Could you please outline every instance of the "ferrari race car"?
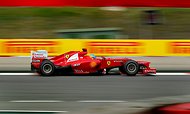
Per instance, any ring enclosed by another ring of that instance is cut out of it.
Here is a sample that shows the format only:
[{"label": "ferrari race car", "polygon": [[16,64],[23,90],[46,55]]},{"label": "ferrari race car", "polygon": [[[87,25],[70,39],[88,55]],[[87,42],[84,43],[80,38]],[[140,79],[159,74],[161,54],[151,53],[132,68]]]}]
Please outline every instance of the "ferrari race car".
[{"label": "ferrari race car", "polygon": [[115,68],[119,68],[119,70],[121,74],[125,74],[129,76],[134,76],[137,74],[141,74],[145,75],[149,74],[153,74],[157,73],[155,68],[150,68],[150,62],[144,61],[136,61],[128,58],[122,57],[124,58],[112,57],[96,57],[95,55],[91,54],[92,55],[87,55],[87,49],[83,49],[82,51],[70,51],[65,53],[61,55],[50,58],[48,58],[48,54],[46,50],[31,51],[31,68],[34,72],[35,71],[44,76],[51,76],[56,74],[57,73],[62,72],[66,74],[100,74],[98,75],[107,74],[111,69]]}]

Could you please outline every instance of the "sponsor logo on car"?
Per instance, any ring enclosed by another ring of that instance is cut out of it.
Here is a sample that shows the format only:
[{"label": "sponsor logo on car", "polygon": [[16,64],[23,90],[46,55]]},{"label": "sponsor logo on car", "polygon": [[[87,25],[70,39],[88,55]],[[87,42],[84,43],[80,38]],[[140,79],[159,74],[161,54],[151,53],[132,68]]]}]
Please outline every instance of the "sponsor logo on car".
[{"label": "sponsor logo on car", "polygon": [[68,59],[69,57],[69,55],[64,56]]},{"label": "sponsor logo on car", "polygon": [[116,60],[113,62],[124,62],[121,60]]},{"label": "sponsor logo on car", "polygon": [[37,53],[31,55],[33,56],[31,57],[36,58],[45,58],[47,57],[43,54],[35,54]]},{"label": "sponsor logo on car", "polygon": [[112,63],[109,61],[107,61],[107,65],[110,65]]},{"label": "sponsor logo on car", "polygon": [[144,73],[156,73],[156,69],[146,69],[145,68]]},{"label": "sponsor logo on car", "polygon": [[80,66],[80,63],[72,65],[74,66],[77,67],[75,66]]},{"label": "sponsor logo on car", "polygon": [[77,53],[73,55],[67,60],[67,62],[71,62],[79,60],[78,53]]},{"label": "sponsor logo on car", "polygon": [[82,70],[74,69],[75,72],[80,73],[85,72]]},{"label": "sponsor logo on car", "polygon": [[93,61],[90,63],[90,67],[94,68],[97,64],[97,63]]}]

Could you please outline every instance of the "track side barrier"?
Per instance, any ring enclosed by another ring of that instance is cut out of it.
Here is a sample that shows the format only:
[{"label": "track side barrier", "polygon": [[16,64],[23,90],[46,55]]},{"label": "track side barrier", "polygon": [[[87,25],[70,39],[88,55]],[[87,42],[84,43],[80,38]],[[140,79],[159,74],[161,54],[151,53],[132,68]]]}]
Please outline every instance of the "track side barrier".
[{"label": "track side barrier", "polygon": [[50,56],[54,56],[71,50],[81,50],[81,48],[87,48],[89,52],[99,56],[190,56],[190,40],[97,40],[83,39],[85,40],[77,39],[10,39],[12,40],[4,39],[0,39],[0,45],[1,47],[0,52],[0,56],[30,56],[30,51],[33,50],[33,51],[40,50],[47,50]]}]

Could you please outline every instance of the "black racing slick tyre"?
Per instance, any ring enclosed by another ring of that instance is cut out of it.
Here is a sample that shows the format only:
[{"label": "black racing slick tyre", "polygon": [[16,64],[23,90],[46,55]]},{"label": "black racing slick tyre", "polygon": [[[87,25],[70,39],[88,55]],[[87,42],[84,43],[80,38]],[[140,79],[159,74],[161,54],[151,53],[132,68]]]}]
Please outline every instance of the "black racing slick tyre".
[{"label": "black racing slick tyre", "polygon": [[35,69],[33,65],[31,63],[31,72],[35,72]]},{"label": "black racing slick tyre", "polygon": [[134,76],[138,73],[139,69],[139,65],[136,61],[132,60],[127,61],[124,65],[124,68],[123,68],[125,72],[128,76]]},{"label": "black racing slick tyre", "polygon": [[55,72],[55,68],[54,64],[50,61],[48,60],[44,60],[40,66],[40,72],[42,76],[52,76]]}]

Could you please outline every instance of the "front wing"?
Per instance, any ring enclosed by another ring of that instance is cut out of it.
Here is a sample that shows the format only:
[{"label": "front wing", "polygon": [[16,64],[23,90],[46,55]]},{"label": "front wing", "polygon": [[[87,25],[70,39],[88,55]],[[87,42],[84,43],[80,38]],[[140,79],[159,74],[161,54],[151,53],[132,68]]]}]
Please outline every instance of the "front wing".
[{"label": "front wing", "polygon": [[156,68],[149,68],[147,69],[143,69],[142,74],[146,75],[147,74],[156,74]]}]

